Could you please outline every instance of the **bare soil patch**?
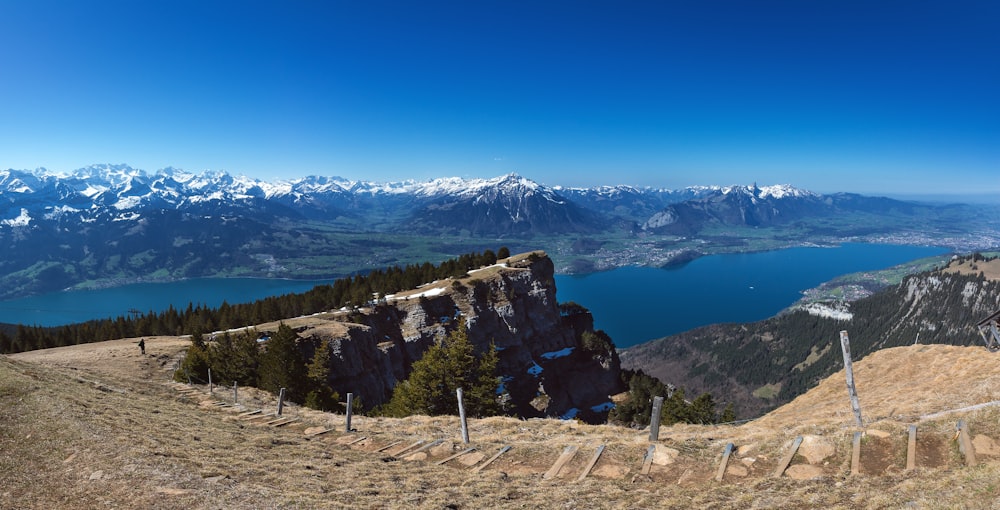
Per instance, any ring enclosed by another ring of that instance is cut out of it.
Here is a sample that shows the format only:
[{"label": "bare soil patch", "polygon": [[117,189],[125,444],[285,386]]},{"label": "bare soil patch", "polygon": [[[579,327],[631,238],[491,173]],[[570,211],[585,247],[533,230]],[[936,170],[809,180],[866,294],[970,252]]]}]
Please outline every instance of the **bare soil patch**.
[{"label": "bare soil patch", "polygon": [[860,473],[870,475],[883,475],[901,472],[905,466],[905,448],[903,451],[902,463],[900,461],[900,446],[899,442],[889,438],[867,437],[862,439]]},{"label": "bare soil patch", "polygon": [[946,439],[939,436],[932,435],[924,437],[918,436],[916,443],[916,466],[920,468],[937,469],[950,467],[951,463],[951,459],[950,444]]}]

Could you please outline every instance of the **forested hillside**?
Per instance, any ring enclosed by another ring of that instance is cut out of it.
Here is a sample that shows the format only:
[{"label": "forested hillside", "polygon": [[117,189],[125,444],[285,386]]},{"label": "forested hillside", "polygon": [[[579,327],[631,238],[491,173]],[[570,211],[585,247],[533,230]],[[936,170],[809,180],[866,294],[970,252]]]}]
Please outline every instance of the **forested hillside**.
[{"label": "forested hillside", "polygon": [[[664,381],[699,392],[711,392],[720,402],[733,402],[740,417],[757,416],[793,399],[843,366],[838,332],[845,330],[849,332],[853,357],[857,359],[882,348],[920,343],[974,345],[983,343],[974,324],[1000,307],[1000,281],[987,278],[983,272],[959,274],[946,269],[907,276],[900,284],[850,304],[851,320],[840,320],[814,315],[800,310],[755,323],[711,325],[643,344],[623,351],[621,356],[623,368],[640,369]],[[949,267],[970,262],[966,259],[955,259]],[[978,254],[971,261],[983,260]]]}]

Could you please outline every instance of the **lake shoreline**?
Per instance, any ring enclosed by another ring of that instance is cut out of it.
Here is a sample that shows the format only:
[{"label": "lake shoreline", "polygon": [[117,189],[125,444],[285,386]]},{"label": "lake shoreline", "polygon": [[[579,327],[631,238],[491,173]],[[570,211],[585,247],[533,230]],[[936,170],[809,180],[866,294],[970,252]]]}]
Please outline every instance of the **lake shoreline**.
[{"label": "lake shoreline", "polygon": [[[666,296],[650,295],[633,304],[641,307],[643,301],[668,303],[668,312],[686,307],[684,296],[700,294],[699,288],[714,285],[718,279],[735,282],[774,264],[769,259],[821,247],[850,254],[854,246],[866,246],[874,252],[908,251],[916,254],[943,253],[946,247],[915,247],[893,244],[846,244],[836,246],[808,246],[740,253],[702,254],[680,265],[665,268],[646,266],[628,266],[586,274],[556,274],[558,302],[576,301],[592,311],[597,327],[608,331],[618,346],[625,347],[677,332],[675,326],[664,327],[662,331],[642,339],[651,330],[649,324],[638,327],[639,334],[616,324],[631,316],[639,324],[664,314],[664,309],[639,311],[603,306],[601,302],[609,294],[624,302],[647,291],[644,287],[656,288],[666,285],[672,290]],[[176,279],[171,281],[147,281],[124,285],[59,291],[0,302],[0,323],[33,325],[48,327],[126,316],[132,310],[157,313],[171,308],[182,309],[190,305],[216,308],[223,302],[230,304],[250,303],[274,295],[306,292],[318,285],[330,284],[336,280],[223,276]],[[790,291],[785,288],[780,296],[770,296],[767,284],[747,281],[732,288],[713,291],[746,300],[732,303],[735,310],[753,309],[753,315],[737,314],[732,317],[711,317],[698,313],[683,312],[679,315],[700,317],[701,323],[759,320],[778,313],[798,300],[801,292],[853,270],[845,265],[845,271],[824,271],[822,280],[811,279]],[[589,279],[602,279],[642,272],[646,275],[620,289],[616,280],[611,289],[572,291],[573,283]],[[761,300],[772,305],[763,317],[758,305]],[[733,270],[727,264],[736,264],[738,271],[723,277],[719,276]],[[822,268],[839,265],[836,261],[816,265]],[[907,260],[900,260],[873,269],[879,269]],[[679,278],[679,283],[655,283],[659,280],[669,282]],[[703,270],[704,264],[717,269]],[[703,307],[713,307],[716,303],[707,303]],[[755,296],[745,295],[754,290]]]}]

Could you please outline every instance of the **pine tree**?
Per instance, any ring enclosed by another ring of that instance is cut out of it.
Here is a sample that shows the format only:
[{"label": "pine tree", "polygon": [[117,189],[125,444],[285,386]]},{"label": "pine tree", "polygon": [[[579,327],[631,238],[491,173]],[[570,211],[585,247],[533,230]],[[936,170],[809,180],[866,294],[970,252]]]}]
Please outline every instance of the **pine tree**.
[{"label": "pine tree", "polygon": [[313,357],[306,367],[309,388],[306,394],[304,405],[311,408],[324,411],[339,411],[339,396],[329,385],[328,381],[331,357],[330,352],[330,342],[324,338],[316,349]]},{"label": "pine tree", "polygon": [[187,382],[189,377],[195,382],[207,382],[208,376],[208,370],[210,366],[210,354],[200,332],[191,335],[191,340],[192,344],[188,349],[181,366],[174,375],[174,379],[181,382]]},{"label": "pine tree", "polygon": [[690,423],[705,424],[711,424],[717,421],[715,410],[715,403],[711,394],[707,393],[703,393],[696,398],[690,405],[690,414],[687,421]]},{"label": "pine tree", "polygon": [[302,403],[305,396],[304,387],[305,363],[298,349],[297,342],[298,336],[295,331],[285,324],[281,323],[276,333],[270,337],[266,345],[266,349],[260,359],[258,384],[260,388],[277,394],[281,388],[286,388],[286,396],[290,400]]},{"label": "pine tree", "polygon": [[684,388],[678,388],[667,398],[665,398],[661,412],[661,424],[666,425],[671,425],[684,422],[691,423],[690,414],[690,406],[685,399],[685,392]]},{"label": "pine tree", "polygon": [[386,415],[403,416],[418,414],[432,416],[458,413],[456,389],[462,388],[464,395],[463,401],[467,414],[471,416],[492,416],[500,412],[496,391],[499,385],[499,379],[496,375],[497,355],[493,345],[479,360],[475,357],[472,344],[469,340],[464,321],[460,321],[458,327],[445,338],[427,350],[421,359],[413,363],[412,370],[407,380],[397,385],[390,401],[381,409]]},{"label": "pine tree", "polygon": [[628,398],[615,406],[609,414],[608,420],[630,426],[635,425],[644,426],[649,425],[653,400],[656,396],[663,397],[669,394],[667,387],[659,380],[646,374],[640,370],[635,371],[625,370],[622,375],[629,387]]},{"label": "pine tree", "polygon": [[726,405],[723,411],[720,419],[720,423],[731,423],[737,421],[734,404],[731,402]]}]

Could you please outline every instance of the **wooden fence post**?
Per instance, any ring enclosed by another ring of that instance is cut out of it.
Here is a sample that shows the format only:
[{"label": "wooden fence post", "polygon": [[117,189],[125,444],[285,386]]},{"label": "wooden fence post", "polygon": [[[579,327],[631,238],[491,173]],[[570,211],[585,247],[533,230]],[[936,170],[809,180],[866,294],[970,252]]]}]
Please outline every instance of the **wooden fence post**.
[{"label": "wooden fence post", "polygon": [[347,393],[346,416],[346,421],[345,428],[348,433],[352,431],[351,422],[352,418],[353,404],[353,393]]},{"label": "wooden fence post", "polygon": [[860,451],[863,432],[858,431],[853,434],[852,445],[851,470],[851,475],[855,476],[860,474]]},{"label": "wooden fence post", "polygon": [[780,478],[783,474],[790,464],[803,440],[802,436],[797,436],[793,442],[790,449],[782,459],[781,459],[772,476],[774,478]]},{"label": "wooden fence post", "polygon": [[844,362],[846,374],[846,381],[852,408],[856,419],[856,423],[859,428],[863,427],[862,415],[854,380],[852,359],[851,356],[848,332],[845,330],[840,332],[840,337],[842,346]]},{"label": "wooden fence post", "polygon": [[238,382],[234,381],[233,386],[233,399],[234,405],[238,405],[238,388],[237,383]]},{"label": "wooden fence post", "polygon": [[468,444],[469,442],[469,435],[466,416],[463,401],[463,389],[458,387],[457,392],[458,407],[461,425],[461,430],[463,443]]},{"label": "wooden fence post", "polygon": [[657,441],[659,432],[661,411],[664,398],[656,395],[653,400],[650,422],[650,430],[649,441]]},{"label": "wooden fence post", "polygon": [[558,475],[559,472],[565,464],[570,461],[577,451],[578,447],[574,445],[566,447],[561,455],[557,459],[553,465],[547,472],[543,474],[543,479],[550,479]]},{"label": "wooden fence post", "polygon": [[277,407],[276,416],[281,416],[282,414],[284,401],[286,393],[286,388],[281,387],[279,393],[278,402]]},{"label": "wooden fence post", "polygon": [[589,474],[593,469],[599,460],[602,454],[605,449],[605,445],[601,444],[603,445],[599,445],[591,459],[576,480],[578,482],[583,481]]},{"label": "wooden fence post", "polygon": [[960,419],[956,427],[958,430],[958,441],[960,453],[962,453],[965,457],[967,467],[977,464],[977,459],[974,446],[973,446],[967,422],[963,419]]},{"label": "wooden fence post", "polygon": [[643,459],[641,470],[641,475],[647,475],[650,473],[652,462],[656,449],[656,445],[650,445]]},{"label": "wooden fence post", "polygon": [[907,445],[906,470],[910,471],[916,468],[916,444],[917,426],[911,424],[908,428],[908,441]]},{"label": "wooden fence post", "polygon": [[211,369],[209,367],[208,372],[208,383],[209,387],[210,395],[214,395],[214,389],[213,385]]},{"label": "wooden fence post", "polygon": [[508,445],[505,445],[494,455],[481,464],[471,470],[474,472],[478,472],[499,458],[503,454],[511,449],[512,447]]},{"label": "wooden fence post", "polygon": [[728,462],[732,453],[734,449],[734,443],[727,443],[722,456],[716,475],[715,480],[718,482],[722,482],[727,468]]}]

